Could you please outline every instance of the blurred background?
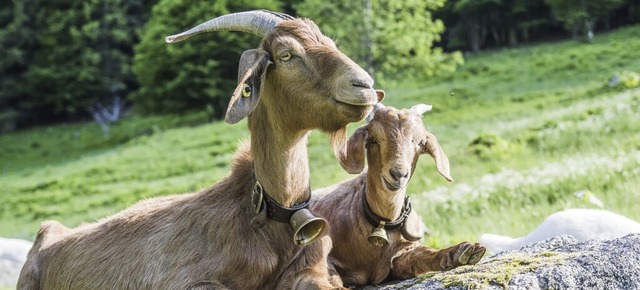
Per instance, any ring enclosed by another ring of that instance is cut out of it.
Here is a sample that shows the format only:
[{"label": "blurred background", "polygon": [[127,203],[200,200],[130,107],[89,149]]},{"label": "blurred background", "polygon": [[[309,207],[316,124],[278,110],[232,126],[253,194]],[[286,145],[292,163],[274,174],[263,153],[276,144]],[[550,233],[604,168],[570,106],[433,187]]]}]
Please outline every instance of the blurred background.
[{"label": "blurred background", "polygon": [[[454,184],[440,178],[430,157],[422,157],[408,190],[414,205],[433,234],[423,242],[437,248],[465,240],[475,241],[480,233],[489,232],[518,236],[528,233],[552,212],[571,207],[604,208],[640,221],[640,3],[636,0],[254,0],[250,1],[124,0],[4,0],[0,2],[0,236],[33,240],[41,221],[55,219],[70,227],[112,214],[144,198],[196,191],[214,184],[229,172],[232,155],[239,141],[249,138],[245,123],[230,125],[220,121],[236,82],[237,65],[241,52],[258,46],[260,39],[247,33],[224,32],[201,35],[174,45],[165,44],[163,38],[225,13],[264,8],[313,19],[338,47],[376,77],[376,86],[388,92],[384,104],[401,108],[424,102],[434,107],[423,119],[450,158]],[[313,132],[309,145],[313,189],[349,178],[332,155],[327,136]]]}]

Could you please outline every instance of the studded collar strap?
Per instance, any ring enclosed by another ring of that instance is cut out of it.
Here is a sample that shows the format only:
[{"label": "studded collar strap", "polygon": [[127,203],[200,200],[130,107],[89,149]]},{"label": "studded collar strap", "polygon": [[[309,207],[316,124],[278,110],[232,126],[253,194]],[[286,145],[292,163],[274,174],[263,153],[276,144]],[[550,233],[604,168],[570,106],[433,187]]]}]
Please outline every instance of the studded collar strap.
[{"label": "studded collar strap", "polygon": [[395,230],[401,227],[404,223],[412,210],[410,202],[410,199],[407,195],[405,198],[403,208],[400,217],[393,221],[379,216],[372,211],[366,199],[366,182],[364,186],[363,185],[362,199],[364,214],[367,220],[372,226],[377,227],[381,225],[383,221],[384,229],[389,231],[391,230]]}]

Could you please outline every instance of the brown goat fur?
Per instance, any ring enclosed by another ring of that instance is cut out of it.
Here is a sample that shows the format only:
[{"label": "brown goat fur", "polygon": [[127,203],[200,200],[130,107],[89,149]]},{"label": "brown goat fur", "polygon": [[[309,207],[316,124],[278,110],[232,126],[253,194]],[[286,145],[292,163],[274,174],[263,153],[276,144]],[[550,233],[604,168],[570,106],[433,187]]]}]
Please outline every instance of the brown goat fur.
[{"label": "brown goat fur", "polygon": [[[367,73],[337,49],[331,40],[322,35],[312,21],[296,19],[283,21],[263,39],[260,49],[247,50],[240,60],[239,83],[231,99],[226,119],[233,123],[247,116],[252,141],[243,143],[236,153],[230,175],[209,188],[195,193],[165,196],[142,201],[121,212],[93,223],[70,229],[54,221],[44,222],[23,268],[17,289],[33,290],[40,289],[332,289],[326,258],[331,247],[331,239],[327,236],[303,248],[293,242],[291,225],[267,219],[263,224],[257,225],[251,221],[257,215],[250,197],[256,178],[268,194],[281,205],[290,207],[309,198],[309,174],[306,144],[309,131],[316,128],[334,134],[344,134],[347,123],[360,120],[384,94],[380,91],[376,94],[372,88],[373,82]],[[240,96],[246,83],[254,89],[249,96]],[[333,145],[346,144],[338,135]],[[282,57],[285,52],[291,53],[290,58]]]},{"label": "brown goat fur", "polygon": [[400,217],[406,194],[406,186],[414,172],[418,160],[421,154],[428,153],[436,160],[437,169],[446,179],[450,181],[448,160],[434,135],[426,131],[422,122],[421,112],[413,109],[398,110],[391,107],[383,107],[375,110],[371,121],[357,129],[349,140],[347,155],[344,163],[348,171],[355,172],[364,169],[365,151],[369,170],[354,178],[330,187],[314,191],[311,206],[315,212],[325,217],[331,225],[330,232],[333,244],[329,259],[330,266],[334,274],[339,274],[345,285],[356,285],[377,284],[390,279],[406,279],[430,271],[438,271],[452,268],[461,265],[477,263],[484,254],[485,248],[479,244],[463,243],[441,250],[437,250],[421,245],[418,240],[422,233],[422,227],[419,216],[413,209],[405,222],[406,230],[416,237],[408,241],[399,230],[388,231],[389,245],[380,247],[370,244],[367,239],[375,227],[370,224],[365,217],[362,199],[364,194],[371,210],[380,217],[393,221]]}]

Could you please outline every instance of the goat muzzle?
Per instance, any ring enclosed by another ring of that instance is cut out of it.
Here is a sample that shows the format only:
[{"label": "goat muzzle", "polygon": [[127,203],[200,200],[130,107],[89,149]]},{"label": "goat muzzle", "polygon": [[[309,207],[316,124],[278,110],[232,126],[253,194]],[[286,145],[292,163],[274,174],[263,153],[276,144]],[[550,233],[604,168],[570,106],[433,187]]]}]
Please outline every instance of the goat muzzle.
[{"label": "goat muzzle", "polygon": [[327,228],[327,221],[320,217],[315,216],[312,212],[305,208],[303,208],[295,212],[290,218],[289,222],[293,230],[293,240],[297,245],[304,246],[312,243],[324,234]]}]

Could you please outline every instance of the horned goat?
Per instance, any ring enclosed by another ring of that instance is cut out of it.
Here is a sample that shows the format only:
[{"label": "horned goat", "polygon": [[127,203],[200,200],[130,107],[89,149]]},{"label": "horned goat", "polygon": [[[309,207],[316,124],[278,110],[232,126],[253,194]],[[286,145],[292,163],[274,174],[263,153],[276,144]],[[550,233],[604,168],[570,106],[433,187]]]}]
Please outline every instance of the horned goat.
[{"label": "horned goat", "polygon": [[418,214],[412,209],[406,193],[406,187],[413,174],[420,155],[427,153],[435,159],[437,169],[443,177],[451,182],[449,163],[435,136],[426,130],[422,122],[422,114],[431,107],[426,105],[417,105],[409,109],[400,110],[379,104],[372,114],[372,119],[366,124],[358,128],[349,139],[344,168],[350,173],[359,173],[364,169],[365,151],[369,170],[356,177],[333,186],[314,191],[311,203],[312,209],[329,220],[333,246],[329,259],[331,272],[339,274],[345,285],[377,284],[393,278],[407,279],[429,271],[438,271],[478,262],[486,251],[483,246],[466,242],[441,250],[437,250],[421,245],[419,241],[424,233]]},{"label": "horned goat", "polygon": [[485,245],[490,252],[495,254],[500,252],[519,249],[527,245],[561,235],[569,235],[580,241],[595,239],[599,240],[619,238],[632,233],[640,233],[640,223],[618,214],[606,210],[590,209],[568,209],[551,214],[546,220],[530,233],[524,237],[516,238],[494,234],[484,234],[479,237],[479,241]]},{"label": "horned goat", "polygon": [[70,229],[54,221],[43,222],[19,280],[19,289],[327,289],[334,287],[329,280],[326,258],[332,241],[326,235],[314,243],[309,243],[321,234],[322,223],[318,224],[317,232],[295,232],[289,224],[289,216],[302,212],[310,197],[307,139],[311,129],[318,129],[331,133],[335,153],[339,155],[346,151],[346,124],[363,119],[385,94],[373,89],[373,80],[363,69],[336,48],[334,42],[325,36],[311,20],[294,18],[285,14],[266,11],[249,11],[220,16],[180,34],[167,37],[167,42],[177,42],[202,32],[229,30],[248,32],[263,37],[259,48],[245,51],[240,59],[238,84],[232,96],[226,114],[226,122],[235,123],[248,116],[250,143],[241,145],[234,158],[230,175],[209,188],[191,194],[173,195],[144,200],[121,212],[94,223]]}]

